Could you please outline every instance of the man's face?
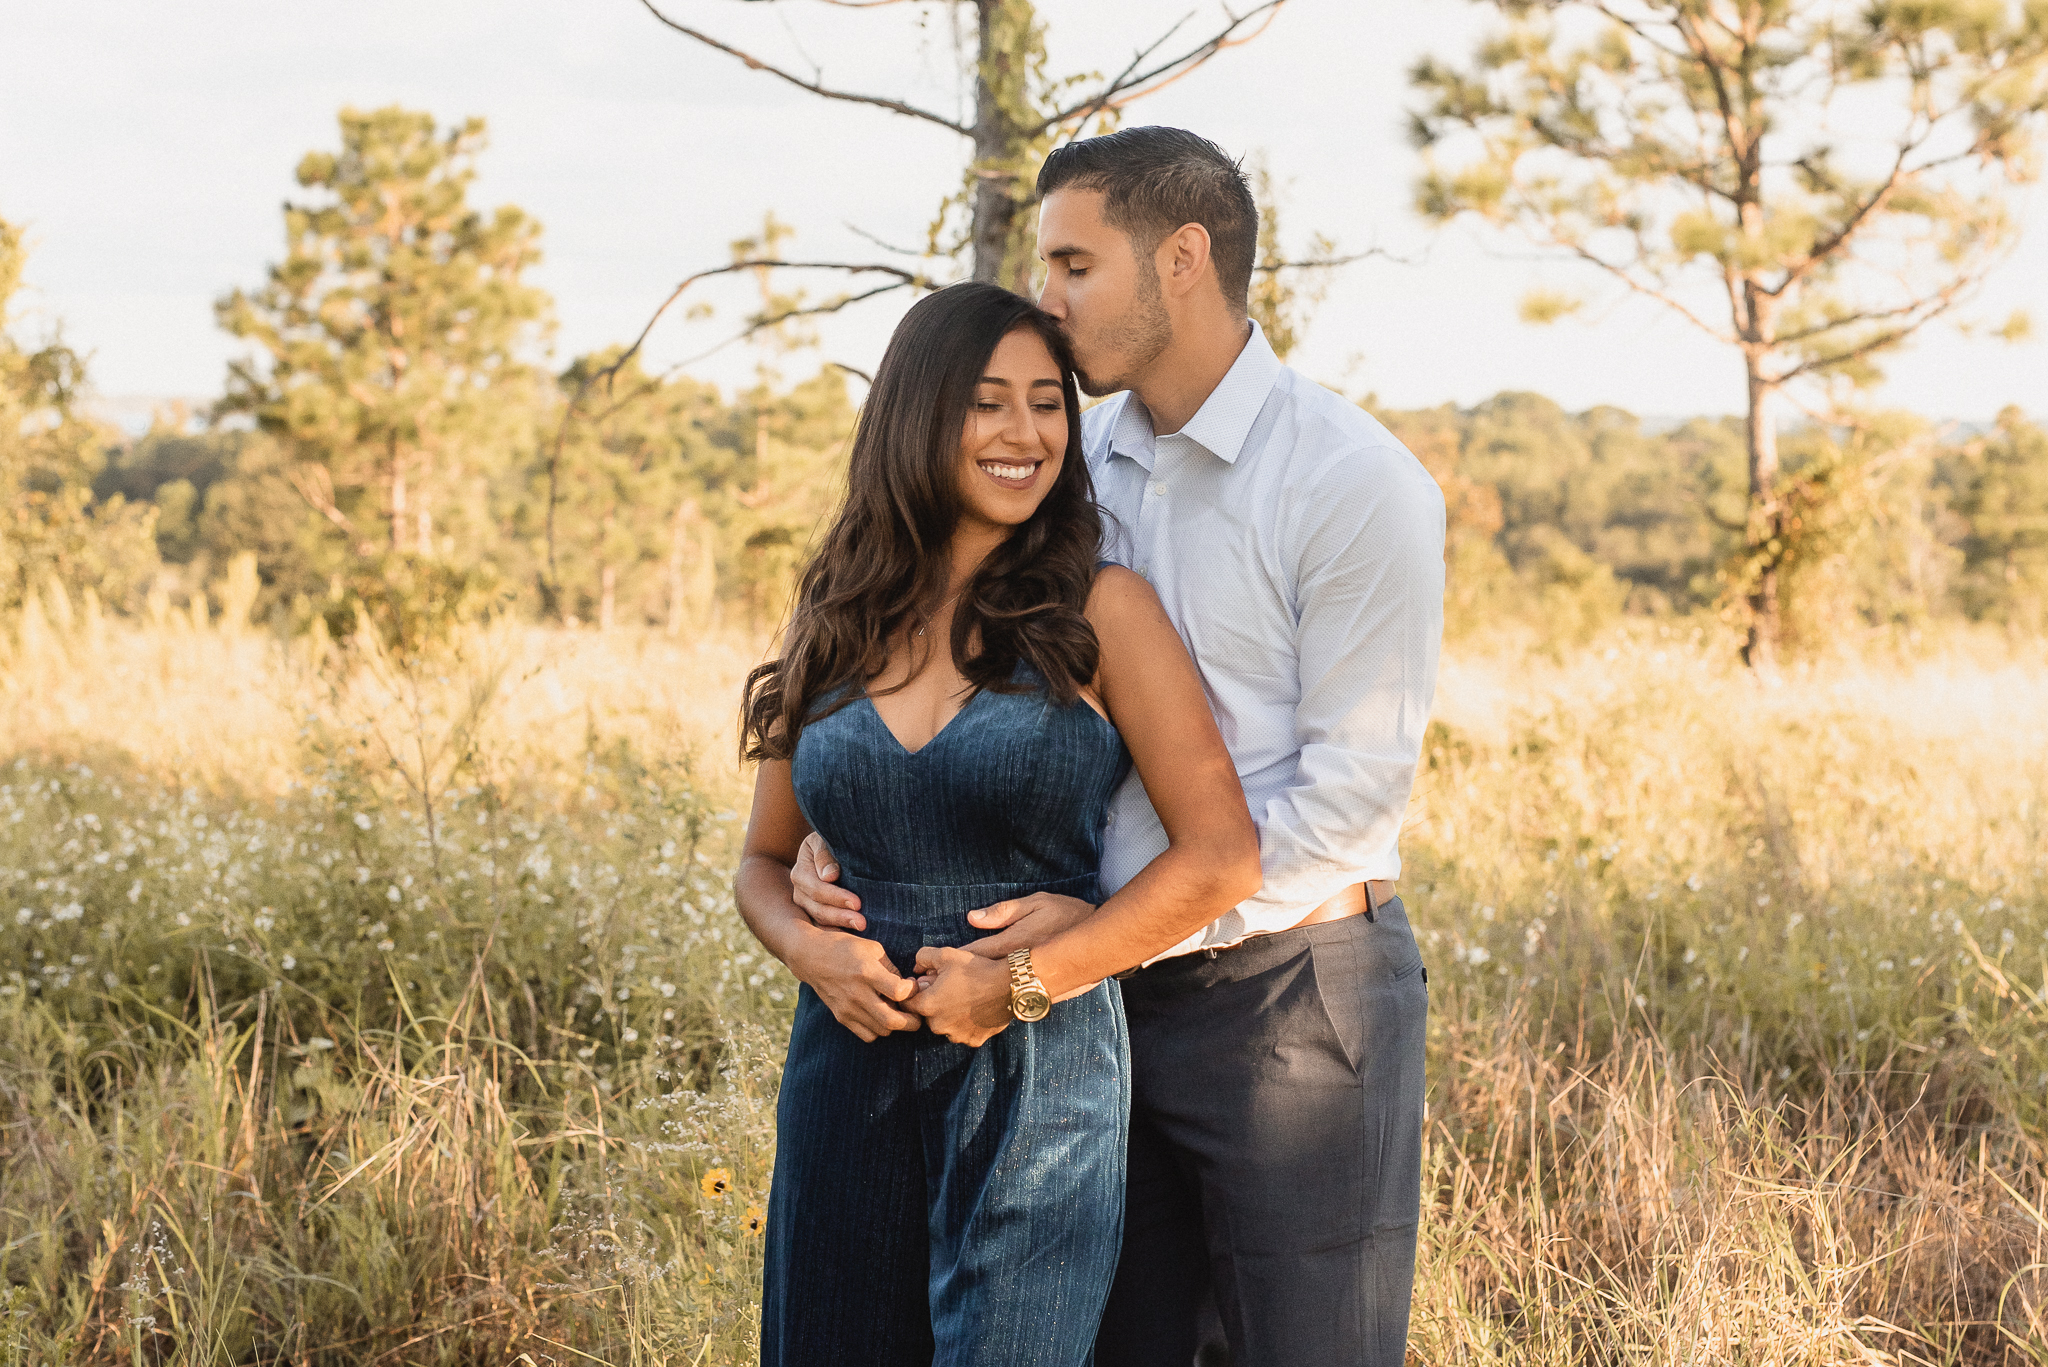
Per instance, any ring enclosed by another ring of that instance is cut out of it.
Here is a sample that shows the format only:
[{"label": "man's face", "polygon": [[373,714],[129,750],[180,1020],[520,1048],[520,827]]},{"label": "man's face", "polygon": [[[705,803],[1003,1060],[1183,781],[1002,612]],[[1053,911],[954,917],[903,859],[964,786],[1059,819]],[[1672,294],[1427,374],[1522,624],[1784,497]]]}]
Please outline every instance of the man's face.
[{"label": "man's face", "polygon": [[1103,221],[1103,192],[1086,190],[1056,190],[1042,201],[1038,238],[1039,253],[1048,270],[1040,305],[1059,321],[1074,354],[1082,390],[1095,397],[1128,388],[1167,348],[1173,335],[1152,252],[1136,247],[1129,236]]}]

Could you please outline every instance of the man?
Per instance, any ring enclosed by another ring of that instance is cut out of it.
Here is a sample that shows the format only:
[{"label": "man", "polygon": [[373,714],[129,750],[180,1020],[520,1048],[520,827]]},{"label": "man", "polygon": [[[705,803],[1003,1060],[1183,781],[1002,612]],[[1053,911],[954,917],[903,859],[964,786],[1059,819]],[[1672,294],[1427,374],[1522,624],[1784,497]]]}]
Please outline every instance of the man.
[{"label": "man", "polygon": [[[1135,128],[1058,148],[1041,171],[1039,249],[1049,271],[1041,305],[1063,323],[1087,393],[1116,396],[1086,414],[1083,436],[1098,498],[1119,524],[1107,553],[1149,579],[1193,656],[1259,826],[1264,887],[1257,896],[1124,980],[1131,1037],[1133,1097],[1124,1247],[1096,1349],[1099,1367],[1190,1367],[1205,1302],[1219,1313],[1234,1367],[1398,1366],[1404,1358],[1419,1202],[1426,980],[1394,879],[1399,875],[1398,836],[1432,702],[1441,627],[1444,515],[1440,491],[1415,459],[1374,418],[1282,365],[1247,312],[1258,214],[1239,167],[1213,144],[1181,129]],[[1167,844],[1158,819],[1135,775],[1116,796],[1105,835],[1102,892],[1109,896]],[[993,956],[1043,942],[1093,909],[1073,899],[1040,895],[973,914],[993,935],[973,948]],[[796,901],[823,924],[848,925],[857,901],[833,886],[829,851],[814,842],[792,872]]]}]

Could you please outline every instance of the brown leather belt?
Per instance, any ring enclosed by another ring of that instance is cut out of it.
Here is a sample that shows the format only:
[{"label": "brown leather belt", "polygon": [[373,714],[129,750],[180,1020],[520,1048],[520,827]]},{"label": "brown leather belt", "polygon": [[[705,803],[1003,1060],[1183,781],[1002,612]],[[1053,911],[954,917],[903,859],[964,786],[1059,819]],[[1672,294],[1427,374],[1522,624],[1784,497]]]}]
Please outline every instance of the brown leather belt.
[{"label": "brown leather belt", "polygon": [[[1393,880],[1370,880],[1363,883],[1350,885],[1314,909],[1290,930],[1365,914],[1370,919],[1397,895]],[[1138,966],[1110,975],[1117,980],[1128,979],[1141,970]],[[1213,959],[1222,951],[1209,949],[1201,952]]]},{"label": "brown leather belt", "polygon": [[1350,885],[1317,907],[1292,928],[1299,928],[1343,919],[1362,914],[1372,920],[1378,909],[1394,899],[1396,894],[1394,881],[1388,880],[1371,880],[1364,883]]}]

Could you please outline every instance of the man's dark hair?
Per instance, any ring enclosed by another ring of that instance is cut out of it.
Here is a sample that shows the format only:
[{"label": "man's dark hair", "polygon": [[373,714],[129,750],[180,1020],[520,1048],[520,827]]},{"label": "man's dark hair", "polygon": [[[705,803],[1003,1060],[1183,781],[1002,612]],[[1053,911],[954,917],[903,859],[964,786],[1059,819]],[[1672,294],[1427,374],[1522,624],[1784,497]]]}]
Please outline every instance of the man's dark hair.
[{"label": "man's dark hair", "polygon": [[1149,253],[1167,236],[1189,222],[1200,224],[1211,237],[1211,253],[1224,299],[1238,313],[1246,312],[1258,232],[1258,212],[1241,166],[1214,143],[1184,129],[1147,125],[1069,143],[1051,152],[1038,175],[1037,190],[1041,198],[1063,188],[1103,192],[1105,222],[1127,234],[1141,253]]}]

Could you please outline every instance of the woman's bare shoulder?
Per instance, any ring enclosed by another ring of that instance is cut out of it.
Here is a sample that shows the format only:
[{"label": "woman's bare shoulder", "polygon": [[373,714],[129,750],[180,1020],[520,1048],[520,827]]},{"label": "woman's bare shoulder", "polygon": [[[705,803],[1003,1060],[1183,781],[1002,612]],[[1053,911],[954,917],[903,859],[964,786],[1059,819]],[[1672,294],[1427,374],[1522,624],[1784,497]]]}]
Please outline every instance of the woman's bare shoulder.
[{"label": "woman's bare shoulder", "polygon": [[1094,579],[1086,607],[1086,614],[1092,623],[1098,626],[1129,619],[1133,614],[1149,616],[1161,611],[1157,594],[1145,578],[1124,566],[1110,563],[1099,569]]}]

